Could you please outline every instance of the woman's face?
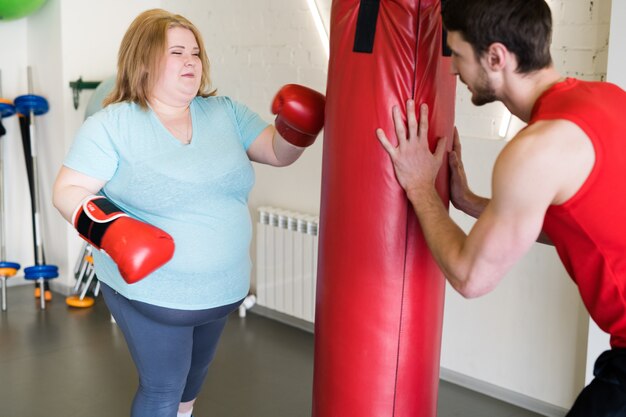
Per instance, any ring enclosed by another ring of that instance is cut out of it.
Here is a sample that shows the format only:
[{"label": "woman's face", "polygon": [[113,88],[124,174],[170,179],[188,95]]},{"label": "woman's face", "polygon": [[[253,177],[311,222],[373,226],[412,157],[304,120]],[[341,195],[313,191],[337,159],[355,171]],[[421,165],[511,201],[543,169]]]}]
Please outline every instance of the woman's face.
[{"label": "woman's face", "polygon": [[199,48],[194,34],[188,29],[180,27],[169,28],[167,34],[167,45],[160,72],[152,92],[152,96],[163,102],[174,104],[188,103],[196,96],[200,86],[202,73],[202,63],[199,57]]}]

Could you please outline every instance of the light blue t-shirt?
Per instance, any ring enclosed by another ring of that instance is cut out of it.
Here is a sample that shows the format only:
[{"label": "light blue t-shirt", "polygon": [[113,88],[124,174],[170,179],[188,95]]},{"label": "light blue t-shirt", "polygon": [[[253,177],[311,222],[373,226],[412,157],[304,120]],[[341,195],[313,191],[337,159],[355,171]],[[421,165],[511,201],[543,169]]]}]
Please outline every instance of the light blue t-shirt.
[{"label": "light blue t-shirt", "polygon": [[129,285],[124,282],[114,262],[106,254],[96,251],[94,258],[98,278],[127,298],[169,308],[189,310],[206,309],[235,302],[245,297],[249,289],[251,224],[247,203],[248,195],[254,183],[254,172],[246,151],[267,125],[256,113],[226,97],[195,98],[190,105],[193,133],[191,144],[184,145],[171,135],[152,110],[144,110],[134,103],[119,103],[108,106],[87,119],[79,131],[64,161],[65,166],[90,176],[107,181],[101,193],[130,215],[164,230],[174,238],[176,252],[169,262],[137,283]]}]

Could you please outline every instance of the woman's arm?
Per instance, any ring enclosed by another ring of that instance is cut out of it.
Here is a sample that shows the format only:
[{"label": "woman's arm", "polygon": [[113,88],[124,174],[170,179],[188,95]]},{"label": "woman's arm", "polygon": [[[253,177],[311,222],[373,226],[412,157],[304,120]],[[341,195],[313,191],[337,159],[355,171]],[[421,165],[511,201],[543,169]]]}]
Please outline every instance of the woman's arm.
[{"label": "woman's arm", "polygon": [[272,105],[272,112],[277,115],[274,125],[263,130],[248,149],[248,156],[253,161],[276,166],[284,166],[289,165],[299,158],[306,147],[311,146],[324,125],[324,115],[325,99],[323,95],[306,87],[294,84],[290,84],[281,88],[274,98]]},{"label": "woman's arm", "polygon": [[105,185],[106,181],[89,176],[64,166],[59,171],[53,187],[53,204],[65,219],[71,223],[73,213],[79,205],[85,198],[98,192]]},{"label": "woman's arm", "polygon": [[253,161],[278,167],[287,166],[296,161],[304,151],[305,147],[299,147],[292,144],[282,138],[274,126],[268,126],[252,143],[247,152],[250,159]]}]

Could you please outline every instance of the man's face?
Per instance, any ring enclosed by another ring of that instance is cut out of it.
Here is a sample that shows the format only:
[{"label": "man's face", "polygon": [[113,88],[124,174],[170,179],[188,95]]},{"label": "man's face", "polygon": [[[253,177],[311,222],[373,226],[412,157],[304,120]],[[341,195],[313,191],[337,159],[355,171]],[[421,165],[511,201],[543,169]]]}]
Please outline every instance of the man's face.
[{"label": "man's face", "polygon": [[478,106],[493,102],[497,100],[494,89],[490,81],[487,70],[482,59],[478,60],[470,43],[464,40],[461,34],[455,31],[450,31],[447,35],[447,43],[452,52],[452,72],[459,76],[460,80],[466,85],[472,94],[472,103]]}]

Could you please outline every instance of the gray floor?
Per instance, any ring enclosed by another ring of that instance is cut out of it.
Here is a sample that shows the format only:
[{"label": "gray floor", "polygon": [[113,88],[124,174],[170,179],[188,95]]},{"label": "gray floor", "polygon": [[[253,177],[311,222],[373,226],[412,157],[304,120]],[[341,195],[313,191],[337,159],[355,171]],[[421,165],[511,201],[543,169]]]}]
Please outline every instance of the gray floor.
[{"label": "gray floor", "polygon": [[[9,310],[0,314],[0,417],[108,417],[127,416],[137,379],[121,333],[110,321],[106,307],[101,299],[89,310],[71,310],[65,306],[63,297],[57,294],[45,311],[40,311],[38,304],[32,297],[32,286],[8,288]],[[310,417],[313,341],[311,334],[250,313],[244,320],[233,314],[227,326],[206,384],[194,411],[196,417]],[[535,414],[441,381],[438,417],[540,417]]]}]

